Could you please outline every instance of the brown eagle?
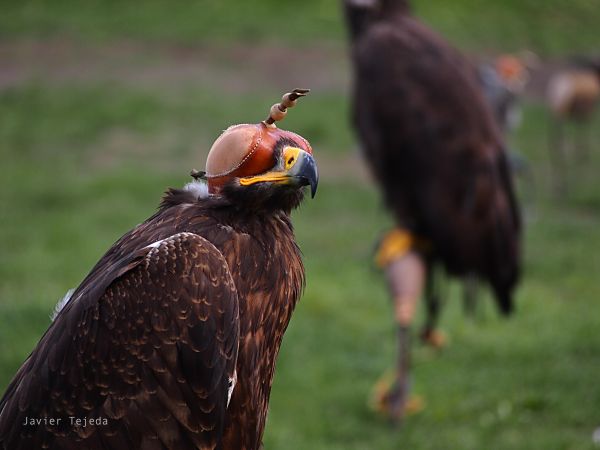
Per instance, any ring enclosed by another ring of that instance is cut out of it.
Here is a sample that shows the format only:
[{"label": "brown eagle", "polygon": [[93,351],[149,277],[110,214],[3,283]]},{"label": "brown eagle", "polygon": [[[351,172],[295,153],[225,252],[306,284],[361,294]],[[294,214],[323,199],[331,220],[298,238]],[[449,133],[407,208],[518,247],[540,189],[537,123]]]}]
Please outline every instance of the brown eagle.
[{"label": "brown eagle", "polygon": [[302,202],[305,186],[310,186],[313,197],[319,180],[310,144],[299,135],[276,128],[275,124],[306,90],[296,90],[272,107],[270,117],[261,123],[230,126],[213,144],[206,163],[206,184],[197,180],[182,190],[168,190],[157,213],[119,239],[100,260],[66,302],[43,337],[17,373],[0,402],[0,448],[7,450],[28,449],[258,449],[261,444],[276,359],[285,329],[304,286],[304,269],[290,219],[290,212]]},{"label": "brown eagle", "polygon": [[395,418],[402,415],[408,389],[408,329],[412,322],[415,305],[426,282],[428,288],[429,319],[424,333],[431,333],[437,307],[434,297],[432,272],[436,264],[458,277],[474,276],[485,281],[492,287],[501,311],[508,313],[513,309],[512,294],[520,273],[520,219],[501,133],[479,87],[475,70],[461,54],[412,16],[407,0],[345,0],[345,12],[350,32],[352,57],[354,69],[353,120],[368,164],[396,221],[396,228],[383,239],[376,259],[384,269],[395,304],[395,318],[399,325],[400,347],[397,381],[389,398],[382,400]]}]

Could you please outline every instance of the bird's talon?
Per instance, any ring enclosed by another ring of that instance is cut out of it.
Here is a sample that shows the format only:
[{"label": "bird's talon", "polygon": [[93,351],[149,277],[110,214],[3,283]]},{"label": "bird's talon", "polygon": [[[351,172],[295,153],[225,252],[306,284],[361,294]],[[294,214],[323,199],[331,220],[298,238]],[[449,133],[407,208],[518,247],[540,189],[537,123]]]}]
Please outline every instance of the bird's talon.
[{"label": "bird's talon", "polygon": [[448,345],[448,339],[445,333],[441,331],[433,329],[434,330],[425,330],[421,335],[421,340],[423,343],[436,349],[442,349]]},{"label": "bird's talon", "polygon": [[395,425],[399,425],[404,417],[416,414],[420,412],[424,409],[424,401],[420,396],[414,395],[409,395],[405,386],[401,386],[393,373],[389,372],[384,374],[374,386],[369,402],[369,406],[373,411],[389,420]]}]

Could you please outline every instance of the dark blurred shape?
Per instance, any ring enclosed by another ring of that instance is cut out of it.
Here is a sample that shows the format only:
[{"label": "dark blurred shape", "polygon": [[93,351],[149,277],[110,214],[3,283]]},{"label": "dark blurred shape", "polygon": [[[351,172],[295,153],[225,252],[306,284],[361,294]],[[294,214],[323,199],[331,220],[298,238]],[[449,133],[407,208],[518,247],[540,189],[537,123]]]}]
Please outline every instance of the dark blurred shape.
[{"label": "dark blurred shape", "polygon": [[568,181],[567,171],[569,167],[567,153],[568,142],[565,137],[565,123],[570,122],[578,123],[583,126],[579,133],[579,142],[577,143],[578,159],[584,162],[589,159],[590,135],[589,137],[590,128],[588,124],[600,101],[600,56],[594,57],[574,57],[562,68],[556,71],[549,79],[546,94],[546,98],[552,118],[550,122],[549,145],[550,158],[553,169],[554,187],[559,195],[566,194]]},{"label": "dark blurred shape", "polygon": [[[408,378],[409,370],[406,329],[411,325],[416,302],[425,284],[428,318],[423,334],[426,340],[432,337],[439,307],[433,278],[434,266],[441,265],[449,274],[460,277],[476,277],[487,281],[493,289],[500,311],[507,314],[513,310],[512,294],[520,275],[520,213],[513,191],[511,176],[501,132],[483,95],[475,69],[467,60],[440,37],[411,16],[408,3],[403,0],[358,1],[346,0],[344,5],[352,43],[352,57],[354,65],[354,93],[353,118],[367,162],[397,223],[397,229],[385,236],[378,251],[379,264],[385,268],[390,290],[394,298],[400,339],[397,378],[387,393],[381,396],[381,409],[397,422],[402,416],[408,400]],[[420,267],[424,268],[425,282],[419,280]]]}]

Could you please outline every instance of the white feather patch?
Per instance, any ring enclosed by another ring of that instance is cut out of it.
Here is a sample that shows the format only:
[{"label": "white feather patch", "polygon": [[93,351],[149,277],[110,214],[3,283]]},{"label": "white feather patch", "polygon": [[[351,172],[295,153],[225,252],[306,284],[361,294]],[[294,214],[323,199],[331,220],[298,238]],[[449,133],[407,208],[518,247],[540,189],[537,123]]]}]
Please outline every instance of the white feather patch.
[{"label": "white feather patch", "polygon": [[184,186],[183,190],[190,192],[198,199],[203,199],[209,197],[208,186],[204,181],[196,180],[193,181],[188,183]]},{"label": "white feather patch", "polygon": [[233,391],[237,382],[237,371],[235,370],[232,378],[229,378],[228,383],[228,393],[227,406],[228,408],[232,395]]},{"label": "white feather patch", "polygon": [[159,240],[146,246],[145,248],[158,248],[162,242],[163,242],[167,239],[161,239],[163,240]]},{"label": "white feather patch", "polygon": [[155,249],[159,247],[163,242],[166,242],[174,240],[180,237],[191,236],[197,236],[193,233],[185,232],[180,232],[163,239],[154,242],[144,247],[144,248]]},{"label": "white feather patch", "polygon": [[74,287],[73,289],[69,289],[65,295],[63,297],[56,305],[50,317],[53,322],[60,312],[68,302],[70,300],[72,295],[75,290]]}]

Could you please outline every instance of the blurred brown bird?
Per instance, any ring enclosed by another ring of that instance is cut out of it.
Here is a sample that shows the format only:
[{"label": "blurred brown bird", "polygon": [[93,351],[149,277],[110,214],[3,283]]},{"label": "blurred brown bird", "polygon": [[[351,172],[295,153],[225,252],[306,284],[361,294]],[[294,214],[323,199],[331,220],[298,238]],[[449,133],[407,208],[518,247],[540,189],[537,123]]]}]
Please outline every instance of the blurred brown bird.
[{"label": "blurred brown bird", "polygon": [[17,373],[0,402],[0,448],[7,450],[48,448],[55,449],[258,449],[261,444],[275,364],[282,338],[304,285],[304,269],[288,214],[302,202],[304,187],[310,185],[313,196],[317,186],[317,171],[310,144],[299,135],[278,129],[275,124],[306,90],[297,90],[272,107],[270,118],[258,124],[239,125],[228,128],[211,147],[206,164],[206,184],[195,180],[182,190],[168,190],[157,213],[119,239],[100,260],[77,289],[60,306],[53,323]]},{"label": "blurred brown bird", "polygon": [[412,321],[416,302],[425,282],[428,317],[424,332],[426,338],[431,337],[438,309],[432,274],[435,265],[440,264],[449,274],[461,277],[472,275],[487,281],[493,290],[500,310],[507,314],[513,310],[513,291],[519,279],[520,267],[520,217],[501,134],[479,85],[475,68],[457,51],[411,15],[408,2],[404,0],[344,0],[345,12],[351,38],[351,54],[354,68],[353,119],[367,163],[398,226],[382,240],[377,257],[379,263],[385,270],[390,290],[395,302],[395,316],[399,326],[399,353],[396,383],[382,400],[382,407],[396,420],[401,417],[407,400],[409,361],[408,329]]}]

